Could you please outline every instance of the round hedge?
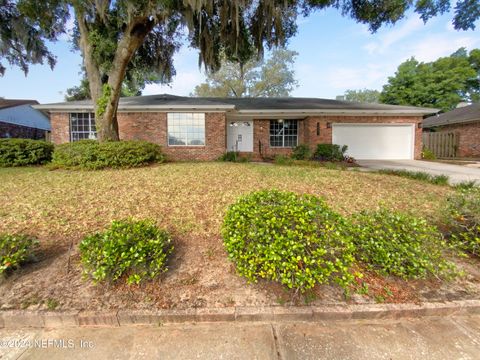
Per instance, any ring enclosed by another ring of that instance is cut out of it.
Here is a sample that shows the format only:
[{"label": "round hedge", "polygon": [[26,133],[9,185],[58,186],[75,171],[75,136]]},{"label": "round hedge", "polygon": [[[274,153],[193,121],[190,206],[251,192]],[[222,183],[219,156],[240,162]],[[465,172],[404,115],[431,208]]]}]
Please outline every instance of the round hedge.
[{"label": "round hedge", "polygon": [[52,166],[58,168],[95,170],[107,168],[128,168],[141,166],[157,162],[163,162],[165,158],[161,151],[161,147],[156,144],[144,141],[122,141],[100,142],[93,140],[83,140],[56,146],[52,158]]},{"label": "round hedge", "polygon": [[29,165],[39,165],[44,164],[50,161],[54,147],[52,143],[40,140],[12,138],[13,139],[0,139],[0,167],[26,166]]},{"label": "round hedge", "polygon": [[81,261],[84,267],[84,274],[91,277],[95,283],[106,280],[114,282],[125,275],[127,284],[139,283],[144,279],[153,278],[168,270],[166,264],[169,256],[173,250],[170,235],[165,231],[157,227],[153,221],[147,220],[136,221],[130,220],[113,221],[110,227],[104,231],[85,237],[80,244]]},{"label": "round hedge", "polygon": [[368,267],[385,275],[394,275],[405,279],[414,278],[424,278],[430,275],[453,275],[455,266],[444,258],[443,254],[447,247],[441,233],[434,227],[428,224],[425,219],[412,216],[407,214],[386,209],[382,209],[375,211],[364,211],[352,217],[352,231],[354,242],[357,248],[356,257]]},{"label": "round hedge", "polygon": [[231,260],[235,263],[238,273],[252,282],[257,282],[261,278],[276,281],[288,287],[302,291],[313,287],[317,284],[336,282],[345,287],[353,278],[349,270],[354,260],[353,252],[354,248],[344,219],[329,208],[324,200],[317,197],[273,190],[266,190],[252,193],[241,198],[228,209],[224,222],[222,232],[225,246]]}]

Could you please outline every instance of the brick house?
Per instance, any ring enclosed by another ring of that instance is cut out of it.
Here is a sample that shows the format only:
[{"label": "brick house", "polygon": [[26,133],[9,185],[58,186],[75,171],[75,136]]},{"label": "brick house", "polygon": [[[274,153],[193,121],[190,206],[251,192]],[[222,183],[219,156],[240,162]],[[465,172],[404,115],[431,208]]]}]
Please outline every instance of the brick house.
[{"label": "brick house", "polygon": [[453,132],[459,134],[457,154],[458,157],[467,157],[480,158],[480,103],[476,103],[471,105],[460,107],[448,112],[426,118],[423,123],[423,128],[437,132]]},{"label": "brick house", "polygon": [[[160,144],[169,158],[173,160],[215,160],[227,151],[236,151],[251,155],[254,160],[281,154],[289,154],[296,145],[304,143],[313,148],[319,143],[333,143],[349,146],[348,154],[358,159],[416,159],[421,157],[421,123],[425,115],[435,113],[433,109],[377,104],[364,104],[342,101],[312,98],[201,98],[166,95],[152,95],[120,99],[117,116],[121,140],[140,139]],[[84,139],[96,139],[95,118],[91,101],[72,102],[40,105],[34,106],[49,113],[52,128],[51,137],[53,142],[57,144]]]},{"label": "brick house", "polygon": [[40,111],[33,108],[31,106],[39,103],[35,100],[11,99],[0,99],[0,138],[18,138],[45,139],[50,129],[49,118]]}]

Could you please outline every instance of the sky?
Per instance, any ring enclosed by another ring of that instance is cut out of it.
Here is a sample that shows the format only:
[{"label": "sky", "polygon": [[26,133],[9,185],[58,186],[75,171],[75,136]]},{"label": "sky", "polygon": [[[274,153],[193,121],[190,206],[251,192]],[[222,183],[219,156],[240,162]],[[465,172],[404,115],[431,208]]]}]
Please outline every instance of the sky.
[{"label": "sky", "polygon": [[[301,97],[333,98],[344,93],[348,89],[361,89],[365,88],[381,90],[390,75],[391,77],[400,63],[413,56],[418,60],[425,62],[432,61],[442,56],[448,56],[460,47],[465,47],[469,50],[480,47],[480,22],[475,31],[456,31],[451,24],[452,13],[430,19],[425,25],[416,14],[411,13],[395,25],[383,27],[374,34],[369,32],[368,27],[340,15],[338,11],[329,9],[298,20],[298,31],[295,37],[289,40],[288,48],[299,53],[294,66],[299,87],[290,95]],[[49,46],[57,58],[57,63],[53,71],[46,65],[31,66],[27,77],[17,68],[7,67],[6,75],[0,78],[0,97],[37,99],[40,103],[64,101],[65,89],[80,84],[81,53],[72,51],[68,35]],[[170,86],[153,84],[147,85],[143,93],[147,95],[165,93],[188,96],[205,78],[198,66],[198,52],[184,45],[175,56],[174,62],[177,74]]]}]

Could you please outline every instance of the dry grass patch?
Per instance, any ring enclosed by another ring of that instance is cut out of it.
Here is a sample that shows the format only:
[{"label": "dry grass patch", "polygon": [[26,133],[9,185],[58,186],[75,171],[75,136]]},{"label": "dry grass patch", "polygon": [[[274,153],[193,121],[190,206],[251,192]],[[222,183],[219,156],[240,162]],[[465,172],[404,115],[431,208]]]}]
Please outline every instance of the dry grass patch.
[{"label": "dry grass patch", "polygon": [[[40,240],[45,255],[40,262],[20,271],[1,286],[0,307],[17,307],[34,292],[42,298],[59,298],[59,307],[89,308],[142,307],[165,307],[250,305],[276,303],[262,286],[246,286],[245,281],[236,275],[227,259],[220,236],[220,227],[227,207],[241,195],[255,190],[273,188],[323,196],[333,209],[343,214],[382,206],[434,219],[439,216],[440,202],[452,189],[387,175],[306,167],[290,167],[256,164],[214,163],[173,163],[137,169],[89,172],[56,170],[50,171],[44,168],[26,168],[0,169],[0,232],[20,232],[35,236]],[[85,235],[102,229],[113,220],[127,218],[151,218],[174,234],[176,251],[168,274],[162,279],[138,288],[126,289],[120,286],[106,289],[92,286],[81,279],[76,246]]]}]

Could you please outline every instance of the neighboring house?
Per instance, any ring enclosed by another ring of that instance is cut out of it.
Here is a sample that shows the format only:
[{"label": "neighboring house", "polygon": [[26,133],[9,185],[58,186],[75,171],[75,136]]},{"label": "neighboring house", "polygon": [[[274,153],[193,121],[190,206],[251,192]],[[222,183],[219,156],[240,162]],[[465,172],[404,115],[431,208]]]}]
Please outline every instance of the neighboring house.
[{"label": "neighboring house", "polygon": [[48,117],[40,111],[31,107],[39,102],[32,100],[6,99],[0,99],[0,138],[20,138],[45,139],[47,134],[50,130],[50,125]]},{"label": "neighboring house", "polygon": [[474,104],[457,108],[453,110],[439,115],[426,118],[423,123],[423,128],[438,132],[453,132],[459,134],[457,156],[460,157],[480,157],[480,103],[476,103]]},{"label": "neighboring house", "polygon": [[[320,143],[333,143],[349,146],[348,154],[358,159],[412,159],[421,157],[422,139],[421,123],[424,116],[435,112],[435,110],[415,107],[357,103],[313,98],[201,98],[166,95],[153,95],[119,99],[118,117],[120,139],[142,139],[162,145],[164,152],[173,160],[215,160],[227,151],[237,151],[251,155],[255,159],[290,153],[297,144],[305,143],[313,148]],[[95,118],[91,101],[78,101],[34,106],[49,113],[52,127],[51,140],[56,144],[96,137]]]}]

